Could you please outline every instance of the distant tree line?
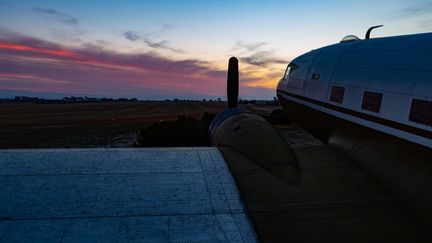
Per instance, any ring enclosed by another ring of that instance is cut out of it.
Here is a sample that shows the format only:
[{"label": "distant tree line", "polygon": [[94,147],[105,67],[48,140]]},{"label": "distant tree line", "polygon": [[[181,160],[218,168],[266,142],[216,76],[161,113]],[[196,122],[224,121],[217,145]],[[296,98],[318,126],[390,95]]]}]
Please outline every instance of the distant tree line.
[{"label": "distant tree line", "polygon": [[59,103],[79,103],[102,102],[136,102],[139,100],[136,98],[108,98],[104,97],[100,98],[94,98],[85,96],[85,97],[72,96],[68,97],[64,97],[61,99],[49,99],[37,97],[21,96],[16,96],[13,98],[0,98],[0,103],[36,103],[40,104]]},{"label": "distant tree line", "polygon": [[[0,98],[0,103],[36,103],[40,104],[61,103],[73,103],[108,102],[161,102],[161,100],[139,100],[136,98],[108,98],[104,97],[100,98],[89,97],[85,96],[85,97],[76,96],[64,97],[60,99],[49,99],[37,97],[21,96],[16,96],[13,98]],[[272,100],[255,100],[239,99],[239,104],[245,104],[268,105],[273,105],[277,106],[279,103],[275,96]],[[226,102],[221,98],[195,100],[197,99],[182,99],[175,98],[171,99],[166,99],[162,102]]]}]

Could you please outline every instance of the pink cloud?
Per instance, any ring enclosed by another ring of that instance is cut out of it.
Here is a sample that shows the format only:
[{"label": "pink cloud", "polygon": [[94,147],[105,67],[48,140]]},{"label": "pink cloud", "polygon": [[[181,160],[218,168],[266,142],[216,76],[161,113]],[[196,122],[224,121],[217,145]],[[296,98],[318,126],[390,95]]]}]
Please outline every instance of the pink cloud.
[{"label": "pink cloud", "polygon": [[[225,83],[226,75],[225,71],[215,69],[208,63],[196,60],[172,60],[153,53],[124,54],[85,48],[79,49],[66,48],[54,43],[32,38],[9,34],[6,39],[3,32],[0,41],[0,89],[29,91],[36,92],[43,90],[51,92],[68,93],[82,95],[105,96],[122,96],[146,98],[178,98],[215,97],[225,97]],[[268,97],[273,95],[273,90],[254,88],[243,86],[242,94],[246,96]],[[242,78],[248,82],[255,80],[246,76]]]}]

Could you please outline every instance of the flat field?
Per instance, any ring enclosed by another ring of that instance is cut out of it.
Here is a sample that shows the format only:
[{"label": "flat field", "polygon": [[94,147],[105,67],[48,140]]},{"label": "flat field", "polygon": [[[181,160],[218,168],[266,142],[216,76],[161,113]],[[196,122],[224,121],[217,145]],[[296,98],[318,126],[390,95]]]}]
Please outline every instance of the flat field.
[{"label": "flat field", "polygon": [[181,115],[199,117],[205,112],[217,113],[225,109],[226,104],[222,102],[109,102],[105,103],[87,103],[53,104],[11,103],[0,103],[0,148],[69,148],[92,147],[126,147],[133,146],[134,136],[136,132],[158,121],[165,120],[174,120]]}]

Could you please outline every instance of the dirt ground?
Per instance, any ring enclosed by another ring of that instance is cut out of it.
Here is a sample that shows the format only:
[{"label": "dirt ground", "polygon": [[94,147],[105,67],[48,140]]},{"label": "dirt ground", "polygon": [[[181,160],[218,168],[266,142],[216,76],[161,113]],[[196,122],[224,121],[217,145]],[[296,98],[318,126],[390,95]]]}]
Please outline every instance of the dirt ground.
[{"label": "dirt ground", "polygon": [[64,104],[0,104],[0,148],[69,148],[92,147],[128,147],[133,146],[134,136],[136,132],[148,126],[154,122],[164,120],[174,120],[180,115],[199,117],[205,112],[217,113],[225,108],[225,104],[220,102],[117,102],[110,103],[86,103]]},{"label": "dirt ground", "polygon": [[[106,103],[87,103],[53,104],[11,103],[0,104],[0,148],[71,148],[94,147],[132,147],[135,140],[135,133],[155,122],[165,120],[174,120],[181,115],[199,118],[204,112],[217,113],[225,109],[226,104],[222,102],[108,102]],[[271,112],[275,107],[260,105],[243,105],[242,107],[259,114],[266,114]]]}]

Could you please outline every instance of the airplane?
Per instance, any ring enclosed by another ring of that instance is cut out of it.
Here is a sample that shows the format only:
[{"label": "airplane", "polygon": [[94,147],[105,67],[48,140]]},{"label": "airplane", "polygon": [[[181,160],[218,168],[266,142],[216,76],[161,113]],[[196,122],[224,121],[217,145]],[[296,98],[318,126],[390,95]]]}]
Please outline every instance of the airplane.
[{"label": "airplane", "polygon": [[216,116],[209,128],[209,134],[213,147],[201,148],[57,149],[0,150],[0,242],[99,242],[126,241],[153,242],[431,242],[432,196],[431,141],[432,63],[432,33],[382,38],[369,38],[374,27],[369,29],[364,40],[349,35],[339,43],[311,51],[291,61],[276,90],[279,101],[289,118],[326,144],[307,146],[292,146],[263,118],[237,106],[239,87],[239,65],[237,57],[229,58],[227,84],[228,108]]},{"label": "airplane", "polygon": [[[371,31],[383,25],[370,27],[363,40],[353,35],[346,36],[339,43],[313,50],[296,58],[290,62],[283,76],[277,86],[277,96],[288,117],[321,141],[334,147],[357,163],[403,203],[428,230],[432,230],[432,61],[432,33],[379,38],[370,38]],[[236,151],[292,185],[301,184],[301,172],[298,162],[292,152],[274,131],[261,118],[242,109],[236,108],[238,85],[237,60],[233,57],[229,63],[228,86],[228,97],[229,109],[218,115],[210,126],[210,133],[213,145],[218,147],[229,164],[234,160],[239,160],[239,156],[229,155]]]}]

